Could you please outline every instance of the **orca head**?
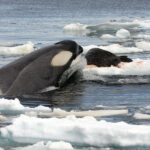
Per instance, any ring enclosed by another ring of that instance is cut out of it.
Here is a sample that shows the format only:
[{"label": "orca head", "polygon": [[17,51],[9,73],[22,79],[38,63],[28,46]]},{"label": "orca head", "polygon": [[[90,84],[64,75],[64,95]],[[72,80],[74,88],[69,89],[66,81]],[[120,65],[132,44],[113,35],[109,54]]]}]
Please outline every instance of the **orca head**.
[{"label": "orca head", "polygon": [[[61,77],[59,81],[59,87],[63,86],[64,84],[67,80],[69,78],[76,72],[83,69],[86,65],[86,61],[85,56],[84,58],[82,51],[83,53],[83,48],[74,41],[70,40],[63,40],[65,41],[61,41],[54,44],[57,45],[61,46],[59,45],[61,45],[67,49],[67,51],[71,53],[72,55],[71,59],[70,57],[71,62],[69,66],[64,72]],[[67,52],[66,53],[67,55]],[[68,54],[69,56],[69,53]]]},{"label": "orca head", "polygon": [[55,45],[61,45],[65,47],[66,47],[66,49],[72,53],[73,53],[73,57],[74,59],[83,52],[83,48],[74,41],[70,40],[65,40],[55,43]]},{"label": "orca head", "polygon": [[63,40],[65,41],[61,41],[54,44],[55,48],[52,53],[55,55],[52,55],[50,62],[50,66],[53,68],[54,74],[58,74],[59,75],[55,77],[58,79],[54,81],[54,86],[50,86],[43,89],[38,92],[45,92],[49,91],[53,89],[56,89],[60,87],[63,87],[68,79],[76,72],[83,69],[86,65],[86,60],[82,53],[83,52],[83,48],[74,41],[68,40]]}]

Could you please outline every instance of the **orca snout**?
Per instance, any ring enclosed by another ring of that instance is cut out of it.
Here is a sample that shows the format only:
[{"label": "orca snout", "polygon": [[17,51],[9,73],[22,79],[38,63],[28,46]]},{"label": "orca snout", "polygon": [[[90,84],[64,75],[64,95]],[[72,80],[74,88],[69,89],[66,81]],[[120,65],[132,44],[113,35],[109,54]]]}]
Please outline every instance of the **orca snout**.
[{"label": "orca snout", "polygon": [[79,54],[83,53],[83,49],[79,44]]}]

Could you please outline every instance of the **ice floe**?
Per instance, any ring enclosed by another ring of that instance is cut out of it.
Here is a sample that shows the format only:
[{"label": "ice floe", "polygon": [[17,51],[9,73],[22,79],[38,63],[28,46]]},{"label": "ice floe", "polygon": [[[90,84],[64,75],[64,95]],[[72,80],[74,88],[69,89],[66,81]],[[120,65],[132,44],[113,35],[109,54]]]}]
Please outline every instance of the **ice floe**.
[{"label": "ice floe", "polygon": [[28,42],[28,43],[23,45],[12,47],[0,47],[0,55],[7,56],[13,56],[11,55],[15,56],[22,55],[32,52],[34,49],[34,44],[32,42]]},{"label": "ice floe", "polygon": [[148,114],[139,113],[135,113],[133,117],[136,119],[146,119],[144,120],[149,119],[150,119],[150,115]]},{"label": "ice floe", "polygon": [[107,67],[101,67],[89,68],[85,68],[83,71],[84,76],[87,77],[85,76],[95,75],[99,76],[104,75],[108,76],[115,75],[150,75],[150,70],[149,63],[150,65],[150,60],[135,59],[134,61],[129,63],[125,63],[120,67],[113,67],[115,66]]},{"label": "ice floe", "polygon": [[41,105],[34,108],[28,107],[23,106],[17,98],[13,100],[14,99],[7,99],[1,98],[0,101],[0,111],[3,115],[3,113],[6,114],[16,114],[14,113],[18,114],[23,113],[27,111],[51,111],[51,109],[47,107]]},{"label": "ice floe", "polygon": [[144,51],[150,51],[150,42],[144,41],[140,41],[142,42],[137,42],[135,43],[137,48],[142,49]]},{"label": "ice floe", "polygon": [[23,115],[22,115],[18,118],[14,119],[12,125],[7,126],[0,129],[1,135],[3,137],[19,142],[30,143],[34,143],[42,140],[45,141],[49,140],[52,141],[63,141],[76,144],[76,145],[89,146],[95,146],[99,147],[111,145],[124,146],[135,146],[139,145],[144,146],[148,146],[150,145],[149,140],[150,142],[150,126],[146,125],[136,125],[130,124],[123,122],[119,122],[115,123],[104,121],[105,120],[98,121],[93,117],[76,118],[75,116],[70,116],[63,118],[44,118],[30,117]]},{"label": "ice floe", "polygon": [[145,39],[149,40],[150,39],[150,35],[148,34],[139,34],[137,35],[133,38]]},{"label": "ice floe", "polygon": [[71,23],[73,24],[69,24],[64,27],[65,32],[66,30],[69,31],[75,31],[86,30],[87,25],[85,25],[78,23]]},{"label": "ice floe", "polygon": [[112,66],[110,67],[104,67],[86,68],[83,71],[83,73],[82,80],[97,81],[99,81],[103,83],[110,84],[137,84],[142,83],[147,84],[145,83],[150,83],[150,66],[149,68],[150,61],[149,59],[145,60],[139,59],[134,59],[133,62],[128,63],[124,63],[119,67]]},{"label": "ice floe", "polygon": [[32,108],[28,107],[24,107],[17,98],[13,100],[1,99],[0,100],[0,112],[6,114],[16,113],[19,114],[24,114],[31,116],[42,116],[51,117],[55,116],[60,117],[64,117],[70,115],[74,115],[78,117],[88,116],[101,117],[109,116],[122,115],[126,115],[128,114],[128,110],[126,109],[121,109],[113,110],[113,108],[108,110],[92,110],[82,111],[76,110],[66,111],[59,108],[56,108],[52,109],[45,106],[40,106]]},{"label": "ice floe", "polygon": [[80,111],[75,111],[73,110],[68,112],[58,108],[57,108],[52,111],[54,112],[49,113],[41,112],[37,114],[41,116],[53,117],[51,116],[63,117],[71,115],[75,115],[77,117],[91,116],[96,117],[102,117],[111,116],[122,115],[126,115],[128,114],[128,110],[127,109],[113,110],[114,109],[110,110],[96,110]]},{"label": "ice floe", "polygon": [[116,39],[116,36],[109,34],[103,34],[101,37],[101,39]]},{"label": "ice floe", "polygon": [[36,142],[38,143],[29,146],[16,148],[13,150],[74,150],[74,149],[70,143],[64,142],[63,141],[55,142],[49,141],[46,143],[42,141],[40,142]]},{"label": "ice floe", "polygon": [[[113,32],[117,32],[119,29],[119,32],[117,33],[117,37],[121,38],[125,38],[130,36],[129,32],[134,30],[136,33],[136,30],[146,29],[150,29],[150,20],[136,20],[138,19],[134,20],[130,22],[122,22],[118,21],[114,22],[109,22],[93,25],[87,25],[79,23],[72,23],[64,26],[63,30],[67,32],[69,32],[71,31],[75,33],[76,32],[86,32],[93,33],[91,32],[98,33],[95,35],[101,35],[102,33],[105,34],[109,34]],[[123,29],[125,30],[122,30]]]},{"label": "ice floe", "polygon": [[6,121],[8,119],[2,115],[0,115],[0,121]]},{"label": "ice floe", "polygon": [[116,37],[121,38],[129,38],[130,36],[130,32],[128,30],[124,29],[121,29],[116,32]]}]

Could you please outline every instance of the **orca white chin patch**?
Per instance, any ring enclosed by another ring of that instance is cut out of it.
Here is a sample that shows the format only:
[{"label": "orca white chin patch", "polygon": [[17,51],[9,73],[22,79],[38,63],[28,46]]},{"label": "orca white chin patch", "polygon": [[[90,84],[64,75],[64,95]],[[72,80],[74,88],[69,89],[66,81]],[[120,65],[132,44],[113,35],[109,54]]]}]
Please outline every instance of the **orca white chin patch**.
[{"label": "orca white chin patch", "polygon": [[62,66],[66,65],[72,56],[73,55],[72,52],[63,50],[63,51],[60,52],[54,56],[51,62],[51,65],[57,67],[58,66]]},{"label": "orca white chin patch", "polygon": [[61,79],[59,81],[59,86],[62,87],[60,86],[64,85],[64,83],[77,71],[81,71],[84,67],[85,69],[85,67],[87,64],[85,57],[84,58],[83,54],[81,54],[77,56],[76,59],[73,60],[69,68],[65,71],[61,77]]},{"label": "orca white chin patch", "polygon": [[72,61],[71,66],[75,65],[80,62],[80,61],[82,58],[81,59],[82,55],[81,54],[79,55]]},{"label": "orca white chin patch", "polygon": [[59,88],[54,86],[50,86],[48,87],[47,87],[39,91],[39,93],[42,93],[54,90],[58,89]]}]

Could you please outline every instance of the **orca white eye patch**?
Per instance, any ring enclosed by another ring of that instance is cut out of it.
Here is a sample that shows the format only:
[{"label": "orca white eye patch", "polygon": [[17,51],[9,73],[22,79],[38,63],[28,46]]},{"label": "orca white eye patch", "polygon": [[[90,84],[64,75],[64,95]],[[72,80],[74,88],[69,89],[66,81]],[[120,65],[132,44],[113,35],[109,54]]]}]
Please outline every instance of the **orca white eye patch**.
[{"label": "orca white eye patch", "polygon": [[73,54],[71,53],[73,52],[63,50],[63,51],[60,52],[55,55],[52,59],[51,64],[53,66],[57,66],[55,67],[59,66],[62,66],[66,65],[71,58]]}]

